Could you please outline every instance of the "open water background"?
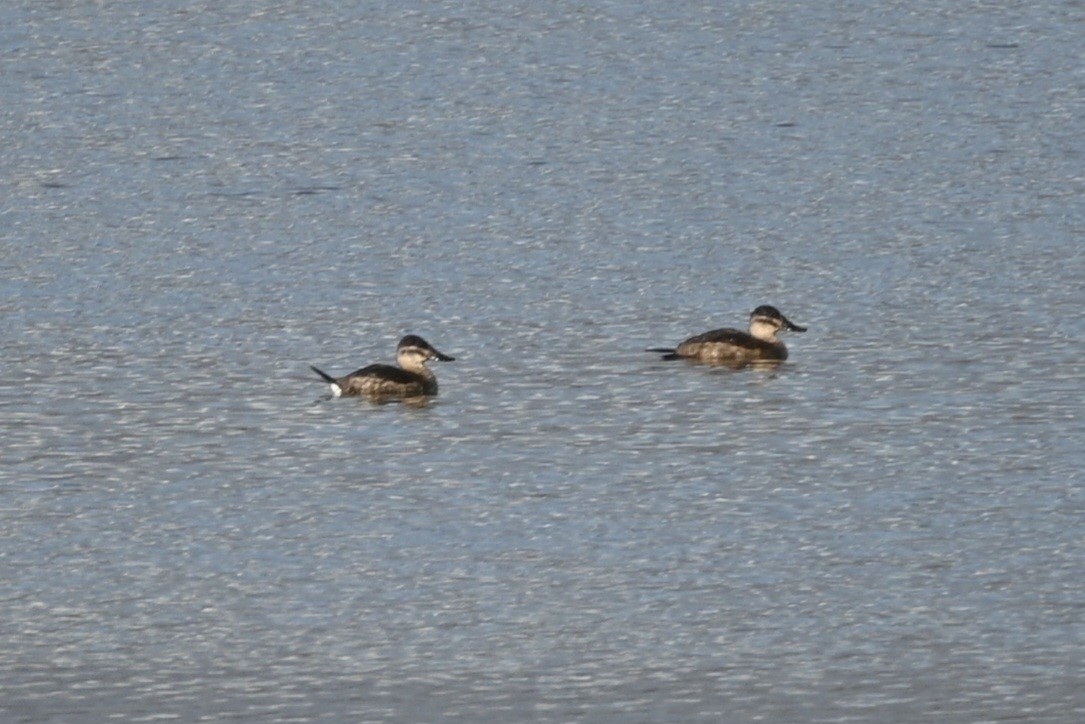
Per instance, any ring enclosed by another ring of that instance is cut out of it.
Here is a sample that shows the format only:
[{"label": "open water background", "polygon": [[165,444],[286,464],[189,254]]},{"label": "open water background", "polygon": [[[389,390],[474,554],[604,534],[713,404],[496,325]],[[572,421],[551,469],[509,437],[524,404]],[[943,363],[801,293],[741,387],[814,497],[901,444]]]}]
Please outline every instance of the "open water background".
[{"label": "open water background", "polygon": [[[489,721],[1083,721],[1085,717],[1085,446],[1083,442],[1085,263],[1085,6],[1080,2],[553,2],[46,2],[17,0],[0,5],[0,438],[0,718],[6,721],[200,720]],[[772,374],[663,362],[643,351],[718,326],[739,326],[760,303],[772,303],[810,332],[788,337],[792,360]],[[426,408],[327,399],[307,364],[340,373],[393,356],[396,339],[413,331],[459,359],[436,367],[442,395]]]}]

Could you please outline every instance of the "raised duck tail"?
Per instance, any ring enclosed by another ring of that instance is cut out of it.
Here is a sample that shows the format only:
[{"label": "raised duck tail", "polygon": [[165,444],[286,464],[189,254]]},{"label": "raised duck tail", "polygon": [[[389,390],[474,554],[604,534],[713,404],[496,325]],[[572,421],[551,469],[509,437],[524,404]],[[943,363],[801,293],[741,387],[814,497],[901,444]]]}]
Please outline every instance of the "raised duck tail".
[{"label": "raised duck tail", "polygon": [[309,367],[317,374],[326,382],[332,384],[336,382],[335,378],[331,376],[319,369],[314,366]]}]

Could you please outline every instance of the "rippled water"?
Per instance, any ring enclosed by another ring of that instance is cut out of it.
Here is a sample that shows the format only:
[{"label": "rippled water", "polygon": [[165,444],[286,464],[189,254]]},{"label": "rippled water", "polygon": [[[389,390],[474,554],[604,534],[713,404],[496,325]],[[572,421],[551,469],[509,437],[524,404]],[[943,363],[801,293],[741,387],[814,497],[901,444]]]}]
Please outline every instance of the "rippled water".
[{"label": "rippled water", "polygon": [[[1080,721],[1085,715],[1082,388],[1085,74],[1080,69],[1081,3],[841,3],[808,9],[767,2],[498,5],[449,3],[131,4],[13,3],[2,6],[3,86],[0,434],[0,716],[11,721],[138,719],[416,721]],[[772,373],[663,362],[644,351],[714,327],[737,325],[757,304],[772,303],[810,332],[788,337],[792,360]],[[395,340],[413,331],[458,359],[436,367],[442,395],[423,409],[327,398],[309,363],[339,373],[393,357]]]}]

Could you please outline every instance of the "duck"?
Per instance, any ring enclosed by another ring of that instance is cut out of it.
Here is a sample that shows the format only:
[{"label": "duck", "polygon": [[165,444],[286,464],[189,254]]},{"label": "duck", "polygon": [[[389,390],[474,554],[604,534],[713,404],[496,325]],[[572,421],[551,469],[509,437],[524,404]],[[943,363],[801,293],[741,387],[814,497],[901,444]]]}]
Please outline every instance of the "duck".
[{"label": "duck", "polygon": [[776,307],[769,305],[760,305],[750,313],[747,333],[733,328],[722,328],[702,333],[686,339],[675,348],[651,348],[646,351],[662,353],[662,360],[684,359],[738,367],[743,367],[750,364],[778,364],[788,358],[788,351],[784,343],[777,336],[780,331],[805,332],[807,328],[795,324],[785,317]]},{"label": "duck", "polygon": [[409,334],[401,339],[397,346],[397,366],[382,364],[372,364],[341,377],[335,377],[314,366],[309,366],[321,379],[330,385],[332,397],[349,396],[360,396],[383,399],[431,397],[438,395],[438,384],[435,374],[426,367],[426,362],[432,359],[443,361],[455,361],[454,357],[442,353],[420,336]]}]

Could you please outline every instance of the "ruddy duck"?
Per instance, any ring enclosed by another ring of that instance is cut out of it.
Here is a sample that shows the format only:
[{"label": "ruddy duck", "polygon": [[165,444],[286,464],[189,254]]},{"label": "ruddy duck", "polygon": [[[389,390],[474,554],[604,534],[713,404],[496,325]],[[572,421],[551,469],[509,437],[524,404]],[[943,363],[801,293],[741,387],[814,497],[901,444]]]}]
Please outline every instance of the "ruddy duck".
[{"label": "ruddy duck", "polygon": [[383,364],[372,364],[340,378],[332,377],[314,366],[310,368],[330,385],[333,396],[364,396],[376,398],[411,398],[437,395],[438,387],[436,377],[424,364],[429,360],[452,361],[456,358],[441,353],[418,335],[407,335],[400,340],[397,346],[397,361],[399,367]]},{"label": "ruddy duck", "polygon": [[806,328],[793,324],[774,307],[769,305],[761,305],[750,314],[748,333],[732,328],[717,329],[688,338],[675,348],[654,348],[647,351],[664,353],[663,360],[688,359],[737,367],[759,363],[778,363],[787,359],[788,353],[784,343],[777,338],[777,333],[781,331],[805,332]]}]

